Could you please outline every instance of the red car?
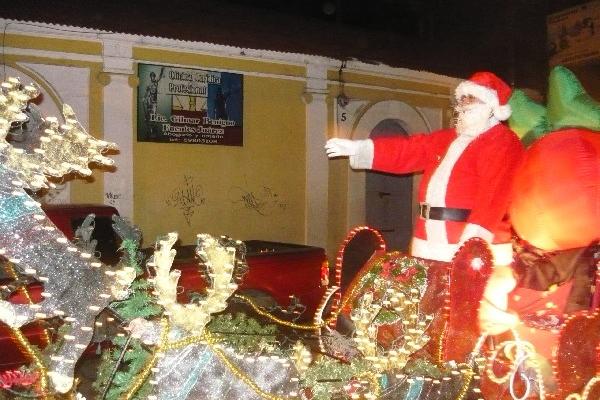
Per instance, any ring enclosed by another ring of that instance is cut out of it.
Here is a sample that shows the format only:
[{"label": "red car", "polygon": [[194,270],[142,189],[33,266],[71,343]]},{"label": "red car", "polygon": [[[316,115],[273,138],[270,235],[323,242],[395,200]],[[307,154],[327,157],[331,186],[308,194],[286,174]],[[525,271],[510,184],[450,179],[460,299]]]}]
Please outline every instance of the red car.
[{"label": "red car", "polygon": [[[248,251],[246,255],[248,269],[237,291],[251,295],[261,304],[271,304],[275,302],[283,308],[288,306],[293,295],[306,307],[301,319],[305,321],[312,318],[327,288],[324,284],[327,280],[328,270],[325,252],[322,248],[292,244],[251,240],[245,242]],[[119,214],[114,207],[102,205],[52,205],[43,207],[50,220],[71,240],[75,232],[87,215],[91,213],[95,214],[95,228],[91,238],[97,240],[96,253],[104,263],[115,264],[119,258],[119,239],[112,229],[112,215]],[[188,302],[195,293],[202,293],[207,285],[202,276],[197,260],[194,256],[195,245],[176,248],[178,253],[172,267],[181,270],[179,284],[182,288],[179,298],[179,302]],[[0,323],[0,370],[13,369],[27,362],[14,340],[9,329]],[[22,289],[9,296],[8,300],[15,303],[40,302],[43,285],[37,281],[27,286],[27,294]],[[31,343],[43,347],[47,344],[41,322],[34,322],[23,327],[22,331]],[[0,275],[0,286],[9,284],[12,280],[10,274]],[[151,249],[146,249],[145,254],[151,253]]]}]

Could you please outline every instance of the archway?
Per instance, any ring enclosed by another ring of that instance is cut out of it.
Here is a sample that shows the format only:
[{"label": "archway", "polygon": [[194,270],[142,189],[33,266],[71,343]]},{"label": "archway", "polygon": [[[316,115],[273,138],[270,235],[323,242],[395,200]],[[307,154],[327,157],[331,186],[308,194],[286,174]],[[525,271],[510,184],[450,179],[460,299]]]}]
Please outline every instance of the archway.
[{"label": "archway", "polygon": [[[365,111],[352,131],[351,139],[366,139],[374,135],[394,133],[399,134],[409,134],[417,132],[431,132],[432,124],[424,114],[417,109],[403,102],[391,100],[375,103]],[[367,214],[367,208],[379,207],[367,203],[367,190],[376,197],[380,196],[378,188],[367,187],[367,171],[353,171],[348,177],[348,193],[347,224],[348,230],[356,226],[368,224],[372,216]],[[417,190],[421,175],[416,173],[403,178],[411,181],[410,188],[406,193],[408,185],[404,183],[401,197],[405,195],[404,206],[411,211],[397,211],[402,219],[399,223],[399,228],[393,228],[386,225],[373,227],[384,230],[393,229],[400,229],[397,233],[398,237],[391,239],[390,248],[406,249],[411,232],[412,222],[415,217]],[[398,209],[390,206],[388,214],[395,213]],[[389,191],[383,190],[382,198],[386,198]],[[385,234],[390,233],[394,236],[394,232],[381,232]],[[370,209],[369,214],[376,211]],[[434,125],[439,123],[434,121]],[[409,203],[406,198],[410,199]]]}]

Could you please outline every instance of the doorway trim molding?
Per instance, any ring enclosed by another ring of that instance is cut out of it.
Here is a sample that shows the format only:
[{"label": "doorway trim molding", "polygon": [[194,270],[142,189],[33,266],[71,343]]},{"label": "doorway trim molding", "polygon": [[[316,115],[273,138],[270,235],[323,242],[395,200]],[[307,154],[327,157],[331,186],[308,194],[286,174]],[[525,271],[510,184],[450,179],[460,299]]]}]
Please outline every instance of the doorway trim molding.
[{"label": "doorway trim molding", "polygon": [[[371,132],[376,127],[378,123],[386,119],[398,120],[409,135],[416,133],[427,133],[432,130],[431,123],[425,115],[419,110],[403,102],[395,100],[387,100],[375,103],[366,110],[357,123],[351,134],[351,139],[356,140],[368,139]],[[366,174],[365,170],[354,170],[349,173],[348,181],[346,231],[358,226],[364,226],[366,223],[366,198],[365,194],[366,186]],[[419,184],[421,175],[416,173],[413,177],[413,203],[416,202]]]}]

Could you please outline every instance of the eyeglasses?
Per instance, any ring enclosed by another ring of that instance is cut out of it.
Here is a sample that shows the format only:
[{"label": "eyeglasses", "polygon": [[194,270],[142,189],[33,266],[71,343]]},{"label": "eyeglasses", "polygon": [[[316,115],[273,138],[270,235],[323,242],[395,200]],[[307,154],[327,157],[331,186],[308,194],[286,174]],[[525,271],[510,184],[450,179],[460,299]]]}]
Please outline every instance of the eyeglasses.
[{"label": "eyeglasses", "polygon": [[456,105],[463,106],[465,106],[477,104],[484,104],[484,102],[478,98],[472,95],[463,95],[456,99]]}]

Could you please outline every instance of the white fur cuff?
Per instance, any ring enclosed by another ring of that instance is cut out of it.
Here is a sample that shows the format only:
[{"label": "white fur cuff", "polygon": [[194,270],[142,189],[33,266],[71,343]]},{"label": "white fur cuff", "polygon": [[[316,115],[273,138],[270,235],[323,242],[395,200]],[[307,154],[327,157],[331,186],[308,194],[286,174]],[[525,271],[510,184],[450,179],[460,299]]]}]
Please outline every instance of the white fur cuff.
[{"label": "white fur cuff", "polygon": [[362,140],[356,141],[358,145],[356,154],[349,157],[350,165],[353,169],[371,169],[373,164],[374,152],[374,145],[371,139]]}]

